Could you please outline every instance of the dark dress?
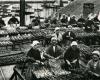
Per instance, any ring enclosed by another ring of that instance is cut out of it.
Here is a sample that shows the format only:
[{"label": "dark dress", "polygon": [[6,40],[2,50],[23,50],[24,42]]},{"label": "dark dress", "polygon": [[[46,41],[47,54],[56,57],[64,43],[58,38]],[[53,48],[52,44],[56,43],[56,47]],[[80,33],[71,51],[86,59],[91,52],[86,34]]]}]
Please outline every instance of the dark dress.
[{"label": "dark dress", "polygon": [[79,22],[85,23],[85,19],[83,18],[79,18],[78,21]]},{"label": "dark dress", "polygon": [[69,47],[66,51],[64,55],[64,59],[65,61],[68,60],[71,62],[76,59],[79,59],[80,56],[80,52],[79,48],[76,48],[76,50],[73,50],[72,47]]},{"label": "dark dress", "polygon": [[69,24],[70,25],[77,24],[77,21],[74,19],[70,19]]},{"label": "dark dress", "polygon": [[[67,31],[69,32],[65,32],[62,37],[64,39],[62,41],[65,46],[71,44],[69,43],[73,41],[76,40],[76,36],[72,31]],[[68,33],[70,32],[70,34]]]},{"label": "dark dress", "polygon": [[57,24],[57,19],[55,18],[56,19],[51,19],[50,23],[53,24]]},{"label": "dark dress", "polygon": [[[74,40],[75,40],[76,36],[72,31],[70,31],[66,32],[65,32],[62,37],[63,37],[63,40],[71,40],[71,39]],[[70,32],[70,36],[69,33],[69,32]],[[72,39],[72,38],[73,38],[74,39]]]},{"label": "dark dress", "polygon": [[77,22],[79,28],[80,27],[81,28],[85,26],[85,22],[86,22],[84,18],[79,18]]},{"label": "dark dress", "polygon": [[31,57],[32,58],[35,60],[41,60],[41,58],[40,51],[37,49],[35,49],[31,48],[28,52],[27,56]]},{"label": "dark dress", "polygon": [[[33,80],[32,70],[35,70],[39,68],[39,64],[34,64],[34,63],[36,60],[41,60],[41,57],[40,57],[40,51],[38,49],[33,49],[32,47],[28,52],[27,55],[29,57],[32,59],[32,62],[30,62],[29,61],[28,62],[24,64],[26,66],[26,69],[24,71],[25,74],[24,75],[25,75],[25,78],[26,80]],[[34,62],[33,62],[34,61]]]},{"label": "dark dress", "polygon": [[62,18],[61,21],[63,23],[67,23],[67,21],[68,23],[67,18]]},{"label": "dark dress", "polygon": [[91,20],[87,20],[85,24],[85,31],[90,32],[91,32],[94,25],[94,22]]}]

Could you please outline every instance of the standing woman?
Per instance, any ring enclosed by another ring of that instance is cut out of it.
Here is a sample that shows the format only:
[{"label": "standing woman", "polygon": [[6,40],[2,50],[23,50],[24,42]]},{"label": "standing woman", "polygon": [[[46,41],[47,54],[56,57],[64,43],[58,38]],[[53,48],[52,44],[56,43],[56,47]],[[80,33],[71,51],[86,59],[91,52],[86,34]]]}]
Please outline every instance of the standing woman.
[{"label": "standing woman", "polygon": [[62,35],[63,41],[64,46],[66,46],[70,44],[71,42],[76,40],[76,35],[70,30],[66,32]]},{"label": "standing woman", "polygon": [[60,31],[60,28],[58,27],[56,27],[54,31],[55,33],[51,36],[54,37],[57,39],[58,43],[58,45],[60,45],[61,47],[62,41],[62,35]]},{"label": "standing woman", "polygon": [[18,23],[19,25],[19,21],[16,17],[14,13],[10,19],[9,18],[8,24],[12,27],[16,27],[17,25]]}]

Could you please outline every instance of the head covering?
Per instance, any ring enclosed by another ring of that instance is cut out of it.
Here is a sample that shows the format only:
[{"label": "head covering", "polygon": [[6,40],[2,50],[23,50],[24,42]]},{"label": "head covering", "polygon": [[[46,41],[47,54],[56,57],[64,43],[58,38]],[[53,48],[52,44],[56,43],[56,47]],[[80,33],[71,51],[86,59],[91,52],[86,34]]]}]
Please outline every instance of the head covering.
[{"label": "head covering", "polygon": [[54,31],[56,31],[60,29],[59,27],[56,27]]},{"label": "head covering", "polygon": [[31,46],[33,47],[39,43],[40,42],[36,40],[32,42]]},{"label": "head covering", "polygon": [[72,18],[76,18],[76,16],[74,15],[72,15]]},{"label": "head covering", "polygon": [[71,46],[76,45],[77,46],[78,45],[76,41],[73,41],[71,44]]},{"label": "head covering", "polygon": [[66,17],[65,13],[64,15],[63,13],[62,17]]},{"label": "head covering", "polygon": [[56,40],[58,39],[55,37],[53,37],[52,36],[51,41]]},{"label": "head covering", "polygon": [[72,28],[72,25],[68,25],[68,28]]},{"label": "head covering", "polygon": [[92,52],[92,55],[98,55],[100,58],[100,52],[97,50],[96,50]]},{"label": "head covering", "polygon": [[66,16],[66,14],[61,14],[64,16]]},{"label": "head covering", "polygon": [[12,15],[13,16],[15,16],[14,12]]}]

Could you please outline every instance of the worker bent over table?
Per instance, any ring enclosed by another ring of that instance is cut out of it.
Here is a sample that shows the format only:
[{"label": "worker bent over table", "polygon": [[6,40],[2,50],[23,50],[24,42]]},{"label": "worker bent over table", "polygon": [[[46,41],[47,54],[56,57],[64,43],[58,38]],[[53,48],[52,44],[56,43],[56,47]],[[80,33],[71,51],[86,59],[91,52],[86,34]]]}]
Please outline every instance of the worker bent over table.
[{"label": "worker bent over table", "polygon": [[10,19],[9,18],[8,24],[12,27],[17,27],[17,24],[19,24],[19,20],[15,17],[15,15],[14,13]]}]

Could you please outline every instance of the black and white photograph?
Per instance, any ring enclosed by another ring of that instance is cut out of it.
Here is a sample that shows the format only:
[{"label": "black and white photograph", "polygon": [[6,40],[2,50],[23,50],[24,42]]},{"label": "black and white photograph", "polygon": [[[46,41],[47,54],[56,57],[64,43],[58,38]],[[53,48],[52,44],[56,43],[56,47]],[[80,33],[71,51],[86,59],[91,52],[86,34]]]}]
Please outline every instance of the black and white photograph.
[{"label": "black and white photograph", "polygon": [[0,0],[0,80],[100,80],[100,0]]}]

